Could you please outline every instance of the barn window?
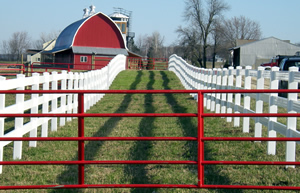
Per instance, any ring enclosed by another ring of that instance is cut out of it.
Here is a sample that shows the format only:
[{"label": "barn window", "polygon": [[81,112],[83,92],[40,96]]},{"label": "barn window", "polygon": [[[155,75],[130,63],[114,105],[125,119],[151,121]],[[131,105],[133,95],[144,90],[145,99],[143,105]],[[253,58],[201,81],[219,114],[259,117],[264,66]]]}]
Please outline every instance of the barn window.
[{"label": "barn window", "polygon": [[80,58],[80,62],[87,62],[87,56],[81,56]]},{"label": "barn window", "polygon": [[125,24],[122,24],[122,32],[125,33],[126,31]]}]

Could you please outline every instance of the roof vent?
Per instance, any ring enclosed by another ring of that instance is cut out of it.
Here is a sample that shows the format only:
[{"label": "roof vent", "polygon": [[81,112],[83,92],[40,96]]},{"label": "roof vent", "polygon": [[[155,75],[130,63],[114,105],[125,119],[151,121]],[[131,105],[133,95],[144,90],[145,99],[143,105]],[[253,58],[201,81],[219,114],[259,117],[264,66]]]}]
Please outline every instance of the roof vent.
[{"label": "roof vent", "polygon": [[89,9],[85,8],[84,10],[83,8],[84,13],[83,18],[85,18],[89,16]]},{"label": "roof vent", "polygon": [[90,8],[90,16],[95,14],[96,13],[95,10],[96,7],[93,5],[91,5]]}]

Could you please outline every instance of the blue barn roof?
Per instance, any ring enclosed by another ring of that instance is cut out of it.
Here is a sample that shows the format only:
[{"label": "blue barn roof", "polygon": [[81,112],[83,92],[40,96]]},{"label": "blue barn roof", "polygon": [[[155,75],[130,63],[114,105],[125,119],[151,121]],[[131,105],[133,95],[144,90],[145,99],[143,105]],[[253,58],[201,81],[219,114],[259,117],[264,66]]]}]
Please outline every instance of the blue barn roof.
[{"label": "blue barn roof", "polygon": [[[51,53],[53,53],[69,49],[72,46],[74,38],[77,32],[80,27],[89,17],[82,19],[75,22],[66,27],[60,34],[56,41],[55,47],[51,51]],[[49,50],[48,52],[50,52]]]}]

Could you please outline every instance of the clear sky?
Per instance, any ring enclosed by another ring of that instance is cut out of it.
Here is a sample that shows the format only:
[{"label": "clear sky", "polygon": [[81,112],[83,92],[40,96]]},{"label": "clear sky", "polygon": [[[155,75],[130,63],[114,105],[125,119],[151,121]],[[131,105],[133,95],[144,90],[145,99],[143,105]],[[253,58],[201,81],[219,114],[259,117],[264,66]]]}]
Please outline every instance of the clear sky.
[{"label": "clear sky", "polygon": [[[70,24],[82,18],[84,8],[88,8],[92,4],[96,6],[96,12],[102,12],[108,15],[114,12],[114,7],[119,7],[131,11],[133,17],[132,24],[133,30],[136,34],[136,37],[147,34],[149,35],[156,31],[160,32],[165,39],[165,45],[169,45],[178,39],[175,31],[178,26],[186,26],[183,17],[185,4],[183,0],[88,0],[53,0],[49,1],[43,0],[0,0],[0,43],[4,40],[8,40],[13,32],[23,31],[27,31],[32,40],[37,40],[42,32],[61,31]],[[264,38],[272,36],[284,40],[291,40],[292,43],[299,43],[300,39],[299,35],[300,29],[299,21],[300,9],[300,0],[223,0],[230,5],[231,9],[225,13],[224,17],[229,18],[242,15],[260,23]]]}]

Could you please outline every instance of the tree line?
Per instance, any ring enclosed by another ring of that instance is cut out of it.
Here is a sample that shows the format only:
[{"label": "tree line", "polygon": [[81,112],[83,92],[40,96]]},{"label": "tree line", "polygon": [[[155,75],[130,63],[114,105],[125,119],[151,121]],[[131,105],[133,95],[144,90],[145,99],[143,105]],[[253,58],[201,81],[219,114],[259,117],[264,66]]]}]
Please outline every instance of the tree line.
[{"label": "tree line", "polygon": [[228,60],[229,53],[228,50],[233,47],[237,46],[235,41],[238,39],[248,40],[252,39],[259,40],[262,36],[261,28],[259,23],[244,16],[235,16],[228,19],[224,18],[224,13],[230,10],[230,6],[223,0],[185,0],[185,7],[183,17],[184,21],[188,24],[185,26],[179,26],[176,31],[179,39],[170,46],[166,47],[163,45],[164,41],[164,37],[159,34],[159,32],[154,32],[150,35],[139,36],[135,45],[133,42],[133,50],[143,56],[154,57],[168,57],[174,53],[189,61],[193,65],[206,68],[206,63],[208,60],[212,60],[212,67],[215,68],[215,59],[217,55]]},{"label": "tree line", "polygon": [[19,32],[14,32],[8,40],[3,40],[0,44],[0,53],[6,60],[19,62],[21,59],[22,54],[26,54],[26,50],[29,49],[43,50],[43,44],[47,42],[57,38],[60,32],[58,31],[53,31],[48,33],[42,32],[37,40],[33,41],[28,32],[24,31],[17,31]]},{"label": "tree line", "polygon": [[[223,58],[228,59],[228,49],[236,46],[236,39],[243,39],[247,40],[252,39],[260,39],[262,35],[260,24],[244,16],[237,16],[228,19],[224,18],[224,13],[230,10],[230,6],[223,0],[185,0],[185,6],[183,14],[183,18],[186,24],[185,26],[178,26],[176,31],[178,38],[171,46],[164,46],[164,38],[158,31],[154,31],[151,35],[139,35],[136,40],[132,39],[128,42],[128,46],[129,50],[143,57],[156,58],[166,58],[175,53],[176,54],[189,61],[193,65],[206,68],[206,64],[208,60],[212,61],[214,68],[215,64],[215,57],[218,55]],[[59,34],[59,32],[41,33],[40,38],[32,43],[28,33],[23,31],[13,33],[10,39],[6,41],[3,41],[0,47],[0,53],[2,50],[2,54],[9,54],[18,60],[20,55],[25,53],[27,48],[42,49],[42,44],[56,38]]]}]

